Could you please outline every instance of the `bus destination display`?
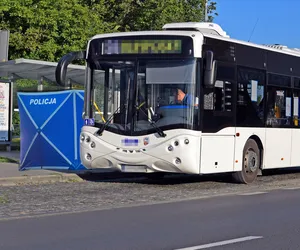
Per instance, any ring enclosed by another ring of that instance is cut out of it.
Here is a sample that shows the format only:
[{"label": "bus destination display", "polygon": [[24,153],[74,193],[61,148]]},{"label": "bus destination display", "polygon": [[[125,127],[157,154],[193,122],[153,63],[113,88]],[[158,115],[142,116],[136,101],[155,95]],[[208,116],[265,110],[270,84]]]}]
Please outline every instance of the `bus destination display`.
[{"label": "bus destination display", "polygon": [[142,40],[114,39],[109,39],[102,42],[102,55],[117,54],[182,54],[182,40],[176,39],[177,40],[172,39],[146,40],[147,39]]}]

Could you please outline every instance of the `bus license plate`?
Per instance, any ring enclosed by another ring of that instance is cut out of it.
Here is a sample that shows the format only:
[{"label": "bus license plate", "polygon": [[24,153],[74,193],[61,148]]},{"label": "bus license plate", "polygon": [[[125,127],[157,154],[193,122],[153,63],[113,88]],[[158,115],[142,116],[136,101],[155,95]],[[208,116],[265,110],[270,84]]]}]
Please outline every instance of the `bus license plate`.
[{"label": "bus license plate", "polygon": [[140,172],[145,173],[146,171],[146,166],[140,165],[121,165],[121,168],[122,172]]}]

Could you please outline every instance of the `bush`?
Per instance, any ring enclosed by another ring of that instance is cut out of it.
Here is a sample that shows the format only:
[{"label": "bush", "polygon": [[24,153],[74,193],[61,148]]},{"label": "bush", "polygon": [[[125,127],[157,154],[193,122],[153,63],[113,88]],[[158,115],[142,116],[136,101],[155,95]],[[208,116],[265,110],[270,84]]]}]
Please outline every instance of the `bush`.
[{"label": "bush", "polygon": [[13,116],[12,123],[14,127],[12,128],[14,128],[13,132],[13,136],[20,136],[20,119],[19,112],[15,111],[13,111]]}]

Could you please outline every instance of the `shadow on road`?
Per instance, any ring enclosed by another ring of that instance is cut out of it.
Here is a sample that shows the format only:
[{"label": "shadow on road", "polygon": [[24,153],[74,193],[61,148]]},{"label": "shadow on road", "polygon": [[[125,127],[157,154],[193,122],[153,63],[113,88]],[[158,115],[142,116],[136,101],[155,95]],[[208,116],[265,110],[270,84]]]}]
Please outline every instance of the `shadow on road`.
[{"label": "shadow on road", "polygon": [[94,173],[90,174],[78,175],[83,179],[88,181],[97,182],[124,183],[150,184],[151,185],[174,185],[191,183],[202,182],[211,182],[230,183],[234,183],[232,179],[230,174],[224,174],[198,175],[176,174],[164,174],[166,175],[158,174],[142,174],[120,173]]},{"label": "shadow on road", "polygon": [[299,174],[300,172],[300,167],[290,167],[292,168],[278,169],[273,169],[267,170],[263,170],[263,176],[272,176],[277,175],[294,174]]},{"label": "shadow on road", "polygon": [[[221,183],[236,184],[232,178],[230,173],[202,175],[175,174],[163,174],[159,173],[147,174],[141,174],[125,173],[116,172],[112,173],[94,173],[78,174],[81,178],[87,181],[96,182],[126,183],[132,183],[156,185],[174,185],[191,183],[202,182],[212,182]],[[263,178],[268,176],[276,178],[280,178],[285,176],[290,177],[291,174],[297,175],[293,177],[300,177],[300,167],[295,168],[278,169],[266,170],[263,171],[263,176],[259,177],[259,179]]]}]

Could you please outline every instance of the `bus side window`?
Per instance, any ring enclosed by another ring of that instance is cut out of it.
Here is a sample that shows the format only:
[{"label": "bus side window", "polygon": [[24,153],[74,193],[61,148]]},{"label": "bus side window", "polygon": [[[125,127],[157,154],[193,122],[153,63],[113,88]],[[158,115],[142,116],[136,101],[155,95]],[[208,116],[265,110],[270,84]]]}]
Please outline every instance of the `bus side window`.
[{"label": "bus side window", "polygon": [[239,67],[238,70],[237,98],[237,119],[236,121],[238,126],[264,126],[264,106],[265,100],[264,96],[265,86],[265,72],[255,69],[243,67]]},{"label": "bus side window", "polygon": [[231,66],[221,64],[217,66],[217,71],[216,80],[214,88],[210,88],[204,89],[204,110],[225,111],[232,111],[233,107],[233,102],[234,88],[233,84],[235,77],[235,68]]},{"label": "bus side window", "polygon": [[295,127],[299,127],[299,116],[300,92],[300,78],[296,78],[295,76],[294,81],[294,87],[293,102],[293,123]]},{"label": "bus side window", "polygon": [[269,74],[268,81],[268,97],[267,108],[268,106],[267,115],[267,125],[275,127],[284,127],[292,125],[292,99],[291,82],[291,78],[286,76],[282,76],[273,74]]}]

